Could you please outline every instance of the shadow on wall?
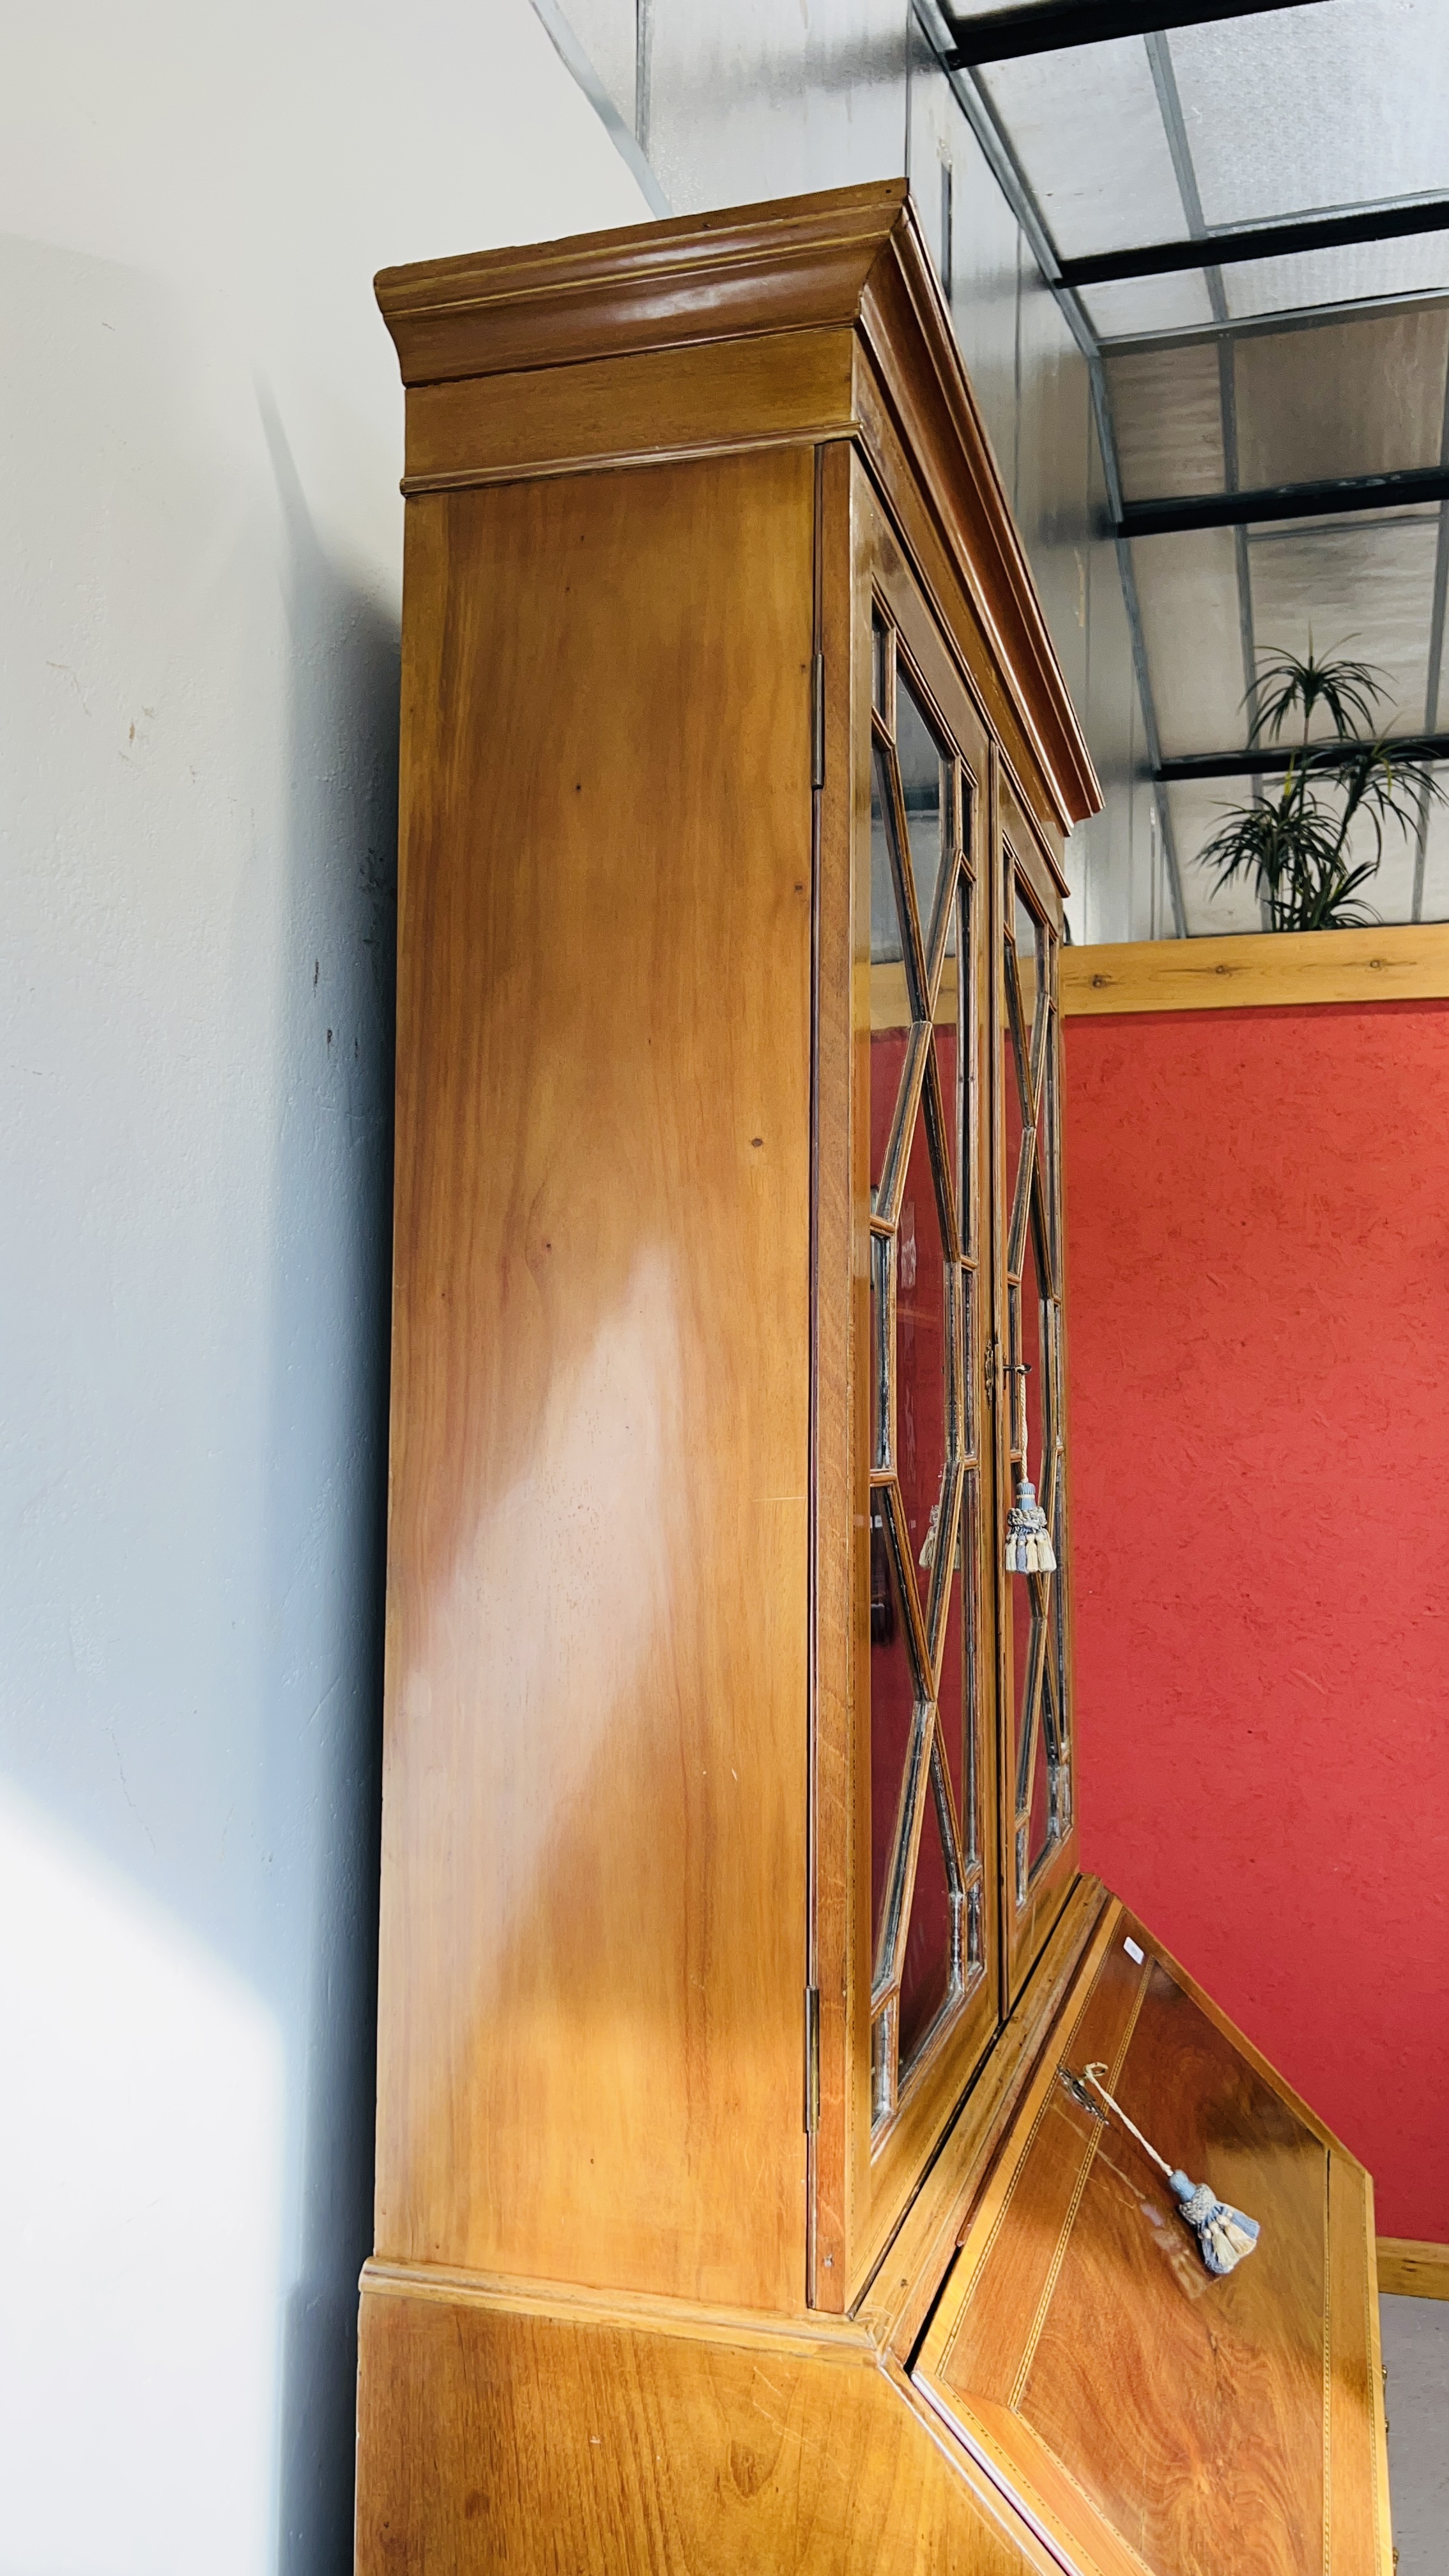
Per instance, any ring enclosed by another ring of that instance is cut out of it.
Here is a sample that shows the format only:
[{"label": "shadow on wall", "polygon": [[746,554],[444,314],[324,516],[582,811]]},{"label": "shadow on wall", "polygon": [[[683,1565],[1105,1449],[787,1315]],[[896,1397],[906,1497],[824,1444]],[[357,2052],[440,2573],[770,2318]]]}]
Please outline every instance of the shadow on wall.
[{"label": "shadow on wall", "polygon": [[281,1123],[274,1194],[280,1206],[325,1203],[333,1223],[290,1236],[275,1273],[274,1398],[267,1522],[275,1570],[273,1600],[288,1601],[293,1569],[311,1558],[320,1466],[296,1402],[295,1359],[317,1361],[332,1329],[339,1262],[350,1289],[352,1344],[334,1370],[327,1470],[346,1514],[325,1572],[329,1616],[295,1643],[311,1659],[306,1730],[323,1718],[316,1777],[295,1734],[297,1665],[285,1630],[266,1706],[279,1814],[295,1793],[315,1799],[320,1833],[311,1888],[309,2005],[289,2093],[301,2204],[296,2276],[287,2299],[281,2376],[279,2570],[286,2576],[342,2576],[352,2568],[358,2277],[372,2240],[388,1377],[390,1328],[398,698],[398,630],[351,590],[318,543],[275,402],[264,386],[258,402],[289,545],[288,613],[294,676],[288,953],[303,956],[314,930],[314,993],[324,945],[354,960],[352,1064],[345,1027],[325,1028],[323,1071],[339,1048],[347,1102],[341,1173],[321,1168],[304,1085]]},{"label": "shadow on wall", "polygon": [[208,2576],[330,2576],[350,2567],[356,2278],[370,2238],[390,1221],[398,657],[390,578],[341,567],[314,528],[286,427],[306,389],[253,383],[233,315],[126,270],[22,241],[0,244],[0,323],[23,399],[0,425],[8,562],[0,748],[6,776],[4,1192],[22,1215],[2,1254],[0,1837],[8,1852],[0,2050],[26,2111],[3,2148],[7,2204],[26,2214],[0,2330],[0,2468],[13,2563]]}]

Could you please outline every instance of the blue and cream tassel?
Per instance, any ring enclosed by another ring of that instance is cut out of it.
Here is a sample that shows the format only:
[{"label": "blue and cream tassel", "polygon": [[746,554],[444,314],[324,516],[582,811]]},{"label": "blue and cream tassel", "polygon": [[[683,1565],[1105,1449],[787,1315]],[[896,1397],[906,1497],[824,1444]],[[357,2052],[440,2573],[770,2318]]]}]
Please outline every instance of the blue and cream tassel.
[{"label": "blue and cream tassel", "polygon": [[1104,2063],[1086,2065],[1082,2076],[1164,2175],[1179,2205],[1179,2215],[1195,2235],[1204,2266],[1216,2276],[1226,2276],[1256,2248],[1260,2232],[1259,2223],[1218,2198],[1207,2184],[1194,2184],[1181,2170],[1170,2168],[1117,2103],[1102,2081],[1109,2071]]},{"label": "blue and cream tassel", "polygon": [[1046,1514],[1037,1501],[1034,1487],[1023,1471],[1017,1481],[1015,1499],[1009,1511],[1005,1550],[1005,1566],[1009,1573],[1048,1573],[1057,1569]]}]

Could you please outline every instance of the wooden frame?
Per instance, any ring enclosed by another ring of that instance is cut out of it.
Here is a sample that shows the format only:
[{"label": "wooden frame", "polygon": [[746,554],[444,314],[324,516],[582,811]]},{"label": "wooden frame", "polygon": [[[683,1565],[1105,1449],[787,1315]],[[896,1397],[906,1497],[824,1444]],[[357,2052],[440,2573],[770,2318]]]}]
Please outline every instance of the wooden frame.
[{"label": "wooden frame", "polygon": [[1066,1016],[1449,998],[1449,922],[1295,934],[1250,934],[1063,948],[1061,964],[1061,1007]]}]

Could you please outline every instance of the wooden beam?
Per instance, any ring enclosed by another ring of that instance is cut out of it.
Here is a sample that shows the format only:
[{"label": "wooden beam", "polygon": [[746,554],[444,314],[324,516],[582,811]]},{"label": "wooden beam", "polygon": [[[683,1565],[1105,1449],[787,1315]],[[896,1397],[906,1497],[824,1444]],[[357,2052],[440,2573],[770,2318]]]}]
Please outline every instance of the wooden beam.
[{"label": "wooden beam", "polygon": [[1449,2299],[1449,2245],[1429,2241],[1377,2237],[1377,2276],[1380,2293]]},{"label": "wooden beam", "polygon": [[1253,934],[1062,948],[1060,955],[1060,995],[1063,1014],[1080,1015],[1449,997],[1449,922],[1298,934]]}]

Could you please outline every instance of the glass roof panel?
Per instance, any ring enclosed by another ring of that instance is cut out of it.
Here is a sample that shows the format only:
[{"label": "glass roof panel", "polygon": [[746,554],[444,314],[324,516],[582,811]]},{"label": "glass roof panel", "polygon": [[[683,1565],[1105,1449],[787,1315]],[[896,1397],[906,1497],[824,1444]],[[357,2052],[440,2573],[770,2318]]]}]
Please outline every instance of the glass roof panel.
[{"label": "glass roof panel", "polygon": [[1197,342],[1176,349],[1121,353],[1107,358],[1107,372],[1123,493],[1129,499],[1222,491],[1225,481],[1219,358],[1215,342]]},{"label": "glass roof panel", "polygon": [[1263,926],[1257,895],[1239,882],[1220,892],[1213,891],[1213,871],[1197,863],[1200,851],[1220,825],[1228,808],[1249,800],[1251,781],[1231,779],[1170,785],[1167,795],[1181,877],[1185,917],[1190,935],[1259,932]]},{"label": "glass roof panel", "polygon": [[[941,75],[939,89],[923,79],[920,124],[916,124],[917,77],[912,75],[912,170],[916,171],[918,137],[923,168],[932,147],[951,174],[951,303],[953,324],[999,463],[1008,482],[1012,476],[1017,410],[1016,361],[1019,244],[1018,227],[967,120]],[[918,194],[931,183],[915,178]]]},{"label": "glass roof panel", "polygon": [[1079,290],[1089,319],[1101,338],[1126,337],[1206,325],[1213,317],[1206,283],[1201,271],[1187,271],[1148,278],[1112,282]]},{"label": "glass roof panel", "polygon": [[[1413,884],[1417,850],[1417,831],[1403,831],[1391,821],[1384,831],[1380,870],[1357,891],[1354,898],[1384,923],[1407,923],[1412,917]],[[1373,837],[1371,829],[1359,829],[1350,837],[1350,851],[1355,862],[1373,858]]]},{"label": "glass roof panel", "polygon": [[1071,48],[984,67],[982,79],[1011,139],[1056,244],[1066,256],[1185,237],[1186,224],[1148,58],[1140,37]]},{"label": "glass roof panel", "polygon": [[1439,0],[1323,0],[1311,10],[1289,8],[1173,31],[1169,42],[1207,224],[1257,222],[1320,209],[1444,189],[1449,179],[1449,13]]},{"label": "glass roof panel", "polygon": [[1315,305],[1363,302],[1404,295],[1449,292],[1449,232],[1350,245],[1227,266],[1221,271],[1229,315],[1235,319]]},{"label": "glass roof panel", "polygon": [[1166,756],[1234,749],[1244,740],[1243,674],[1234,532],[1228,528],[1134,539],[1132,555],[1162,749]]},{"label": "glass roof panel", "polygon": [[733,0],[725,11],[657,7],[649,19],[648,158],[676,214],[778,196],[783,183],[805,192],[899,171],[906,114],[908,19],[897,0],[840,0],[823,25],[820,12],[781,9],[778,0]]},{"label": "glass roof panel", "polygon": [[1240,484],[1248,490],[1285,482],[1355,476],[1438,465],[1443,432],[1446,360],[1449,356],[1449,308],[1434,307],[1280,334],[1251,335],[1233,344]]},{"label": "glass roof panel", "polygon": [[[1430,808],[1426,844],[1424,882],[1420,917],[1427,921],[1449,921],[1449,803]],[[1442,769],[1436,773],[1441,786],[1449,791],[1449,772]]]},{"label": "glass roof panel", "polygon": [[[1250,530],[1248,548],[1255,642],[1260,657],[1271,651],[1305,652],[1310,638],[1319,656],[1345,652],[1379,667],[1386,692],[1378,713],[1384,730],[1414,730],[1424,725],[1428,641],[1440,512],[1433,506],[1416,512],[1279,524]],[[1314,737],[1333,731],[1327,721],[1314,727]]]},{"label": "glass roof panel", "polygon": [[[1251,889],[1240,883],[1214,891],[1212,868],[1200,865],[1198,856],[1231,807],[1251,802],[1253,784],[1246,778],[1170,786],[1168,794],[1184,887],[1184,905],[1190,933],[1204,934],[1252,931],[1262,927],[1257,900]],[[1391,820],[1384,833],[1380,868],[1351,898],[1384,923],[1406,922],[1411,918],[1417,847],[1417,830],[1403,832]],[[1430,856],[1425,883],[1425,918],[1436,917],[1430,907],[1430,893],[1449,913],[1449,813],[1430,815]],[[1371,827],[1359,825],[1350,837],[1349,853],[1352,863],[1372,860],[1375,846]],[[1444,833],[1437,854],[1433,846],[1436,828]]]}]

